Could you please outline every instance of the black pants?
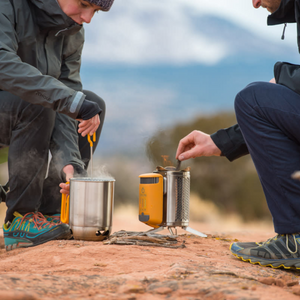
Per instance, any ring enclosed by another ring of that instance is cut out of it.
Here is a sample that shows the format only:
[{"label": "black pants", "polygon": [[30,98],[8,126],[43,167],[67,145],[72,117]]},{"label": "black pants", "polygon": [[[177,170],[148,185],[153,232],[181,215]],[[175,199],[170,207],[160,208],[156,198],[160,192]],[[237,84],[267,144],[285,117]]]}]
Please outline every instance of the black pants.
[{"label": "black pants", "polygon": [[[78,122],[70,118],[65,115],[59,114],[52,110],[38,105],[34,105],[24,101],[18,97],[4,91],[0,91],[0,126],[1,130],[0,139],[0,148],[9,146],[8,162],[9,180],[10,190],[6,199],[7,210],[5,222],[12,220],[14,211],[24,214],[30,212],[39,211],[45,214],[59,213],[61,197],[59,185],[63,180],[62,173],[62,168],[66,165],[71,163],[79,168],[87,169],[90,158],[90,147],[86,137],[83,137],[77,133],[77,128]],[[93,146],[95,150],[99,140],[105,116],[105,104],[103,100],[94,93],[87,91],[83,91],[87,97],[86,98],[91,101],[97,102],[102,110],[100,117],[101,122],[96,134],[97,139]],[[45,179],[47,170],[49,149],[50,149],[52,157],[47,178]]]},{"label": "black pants", "polygon": [[300,95],[282,85],[265,82],[256,82],[249,85],[238,94],[235,101],[235,107],[237,119],[239,125],[258,173],[273,220],[276,233],[285,234],[300,232],[300,182],[291,178],[291,174],[295,171],[300,169],[300,132],[299,128],[300,120]]}]

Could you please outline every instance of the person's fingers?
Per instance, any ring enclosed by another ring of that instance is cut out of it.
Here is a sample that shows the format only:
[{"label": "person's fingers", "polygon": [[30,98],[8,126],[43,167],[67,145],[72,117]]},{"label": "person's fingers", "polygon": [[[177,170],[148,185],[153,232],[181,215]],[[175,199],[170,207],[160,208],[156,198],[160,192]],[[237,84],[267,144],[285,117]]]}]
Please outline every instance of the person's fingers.
[{"label": "person's fingers", "polygon": [[185,139],[184,141],[185,137],[184,139],[180,140],[176,153],[176,159],[178,159],[179,155],[184,152],[187,145],[186,144]]},{"label": "person's fingers", "polygon": [[93,133],[97,130],[98,126],[94,127],[96,126],[90,126],[86,128],[81,132],[81,134],[83,137],[89,134],[89,135],[93,135]]},{"label": "person's fingers", "polygon": [[196,146],[194,144],[190,144],[185,146],[180,151],[180,152],[178,151],[176,158],[177,159],[181,160],[180,157],[182,154],[190,150],[194,147]]},{"label": "person's fingers", "polygon": [[81,123],[78,126],[78,133],[80,133],[83,137],[87,135],[88,134],[93,135],[94,133],[98,128],[100,124],[100,120],[99,115],[97,115],[92,118],[88,120],[77,120]]},{"label": "person's fingers", "polygon": [[69,190],[70,189],[70,185],[66,183],[60,183],[59,185],[62,189]]},{"label": "person's fingers", "polygon": [[199,156],[199,154],[197,154],[197,147],[193,147],[193,148],[187,151],[186,151],[179,155],[178,159],[181,161],[187,160]]},{"label": "person's fingers", "polygon": [[70,187],[69,184],[63,183],[59,184],[59,185],[61,189],[60,188],[60,193],[65,194],[67,194],[68,195],[70,191]]},{"label": "person's fingers", "polygon": [[69,195],[70,191],[69,190],[62,189],[61,188],[60,193],[63,194]]},{"label": "person's fingers", "polygon": [[86,121],[82,121],[79,125],[78,132],[79,133],[84,137],[85,136],[89,133],[90,133],[90,132],[93,127],[92,125],[91,127],[91,122]]},{"label": "person's fingers", "polygon": [[89,134],[91,135],[95,134],[94,133],[98,128],[100,124],[100,120],[99,115],[96,115],[93,119],[90,129],[90,130]]},{"label": "person's fingers", "polygon": [[176,155],[176,159],[178,159],[180,154],[184,152],[185,152],[187,147],[191,148],[192,147],[195,145],[194,140],[194,136],[193,132],[188,135],[180,140],[179,145],[177,149]]}]

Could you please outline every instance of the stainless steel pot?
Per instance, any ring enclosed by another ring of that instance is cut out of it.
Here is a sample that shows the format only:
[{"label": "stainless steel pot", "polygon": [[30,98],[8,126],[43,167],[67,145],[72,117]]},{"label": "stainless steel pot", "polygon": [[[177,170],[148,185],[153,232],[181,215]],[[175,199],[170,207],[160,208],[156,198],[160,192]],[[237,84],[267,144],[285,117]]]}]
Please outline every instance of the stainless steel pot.
[{"label": "stainless steel pot", "polygon": [[[70,178],[70,193],[69,202],[62,201],[62,222],[69,223],[71,230],[72,230],[74,239],[96,241],[102,240],[109,236],[112,226],[112,219],[114,203],[114,191],[115,179],[107,179],[83,177],[81,178]],[[70,216],[68,222],[64,221],[64,216],[66,215]]]}]

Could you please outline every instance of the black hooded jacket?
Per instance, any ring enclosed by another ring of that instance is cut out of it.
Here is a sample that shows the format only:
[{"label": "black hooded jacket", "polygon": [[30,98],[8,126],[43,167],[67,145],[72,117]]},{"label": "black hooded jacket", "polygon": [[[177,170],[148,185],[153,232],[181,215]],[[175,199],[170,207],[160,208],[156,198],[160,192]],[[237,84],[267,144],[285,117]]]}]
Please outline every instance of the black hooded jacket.
[{"label": "black hooded jacket", "polygon": [[[211,137],[214,142],[221,151],[223,156],[226,156],[230,162],[249,153],[248,149],[238,125],[238,124],[225,129],[222,129],[211,135]],[[298,49],[300,54],[300,0],[281,0],[281,3],[279,7],[273,14],[269,15],[267,21],[268,25],[276,25],[286,23],[297,23],[297,33]],[[274,66],[274,76],[277,84],[283,85],[300,94],[300,65],[297,65],[286,62],[277,62]]]}]

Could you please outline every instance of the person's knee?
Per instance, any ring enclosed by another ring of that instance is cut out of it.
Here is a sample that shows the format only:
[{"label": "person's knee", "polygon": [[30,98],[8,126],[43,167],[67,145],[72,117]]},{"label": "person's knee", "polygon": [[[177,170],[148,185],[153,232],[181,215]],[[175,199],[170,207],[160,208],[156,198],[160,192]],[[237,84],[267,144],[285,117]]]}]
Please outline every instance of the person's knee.
[{"label": "person's knee", "polygon": [[102,111],[101,115],[105,115],[106,109],[106,105],[104,100],[100,97],[94,93],[90,91],[86,90],[85,90],[82,92],[86,95],[86,99],[93,102],[97,103],[102,110]]},{"label": "person's knee", "polygon": [[234,105],[236,113],[240,112],[238,111],[240,110],[244,110],[251,107],[254,107],[256,102],[259,97],[260,99],[259,95],[264,88],[264,85],[269,83],[263,82],[255,82],[248,85],[237,94],[234,103]]},{"label": "person's knee", "polygon": [[248,89],[248,87],[246,87],[246,88],[242,90],[236,95],[234,103],[234,107],[236,115],[238,115],[242,107],[243,109],[246,105],[246,101],[249,99],[244,95],[247,93],[246,89]]}]

